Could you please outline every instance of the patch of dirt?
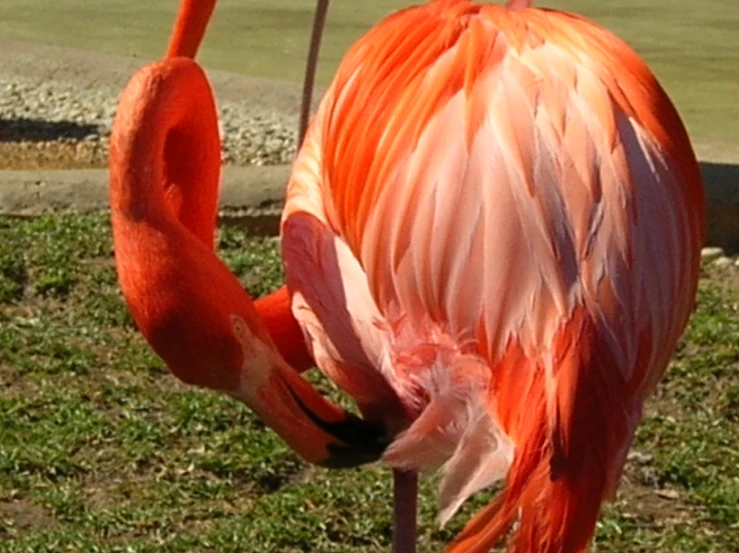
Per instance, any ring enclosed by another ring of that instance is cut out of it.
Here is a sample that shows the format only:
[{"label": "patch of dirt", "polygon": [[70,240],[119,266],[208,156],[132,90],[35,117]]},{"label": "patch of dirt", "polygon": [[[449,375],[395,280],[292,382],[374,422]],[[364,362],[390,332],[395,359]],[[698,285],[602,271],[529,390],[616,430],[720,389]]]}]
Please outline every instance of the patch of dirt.
[{"label": "patch of dirt", "polygon": [[640,525],[672,526],[684,523],[688,520],[695,518],[695,508],[684,501],[677,491],[669,488],[659,488],[654,481],[656,478],[650,466],[650,461],[644,462],[638,462],[630,461],[627,465],[618,493],[616,502],[623,517],[640,521]]},{"label": "patch of dirt", "polygon": [[20,498],[20,500],[0,502],[0,536],[13,534],[15,530],[21,530],[31,528],[36,530],[48,528],[55,524],[55,520],[45,509],[26,500]]},{"label": "patch of dirt", "polygon": [[[42,81],[54,81],[108,91],[114,95],[118,95],[135,71],[150,61],[142,59],[0,37],[0,75]],[[50,137],[54,124],[46,121],[39,129],[47,135],[23,136],[21,141],[7,136],[9,124],[0,120],[0,170],[82,169],[107,167],[107,146],[104,139],[86,142],[66,136]],[[219,102],[242,102],[256,109],[293,116],[298,113],[302,91],[299,83],[246,76],[240,74],[208,69],[208,75]],[[313,105],[315,111],[324,90],[316,88]],[[82,136],[88,133],[85,129],[81,129]]]},{"label": "patch of dirt", "polygon": [[12,367],[3,363],[0,363],[0,388],[9,388],[13,386],[15,382],[20,379],[18,372]]}]

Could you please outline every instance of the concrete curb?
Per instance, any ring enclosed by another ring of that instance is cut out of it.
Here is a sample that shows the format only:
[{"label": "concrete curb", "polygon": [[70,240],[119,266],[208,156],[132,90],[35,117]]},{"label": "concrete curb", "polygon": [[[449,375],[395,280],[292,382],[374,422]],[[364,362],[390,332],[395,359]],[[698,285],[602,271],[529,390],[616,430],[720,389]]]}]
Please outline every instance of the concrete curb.
[{"label": "concrete curb", "polygon": [[[88,170],[30,171],[0,171],[0,215],[29,217],[58,212],[86,212],[108,210],[108,174],[106,169]],[[274,235],[278,233],[281,208],[291,166],[224,167],[220,203],[221,222],[239,226],[259,235]],[[723,247],[727,252],[739,252],[739,165],[713,157],[718,160],[701,162],[707,196],[707,245]]]},{"label": "concrete curb", "polygon": [[694,143],[695,152],[699,160],[706,190],[707,212],[706,218],[707,226],[707,245],[722,247],[728,253],[739,253],[739,144],[722,142]]},{"label": "concrete curb", "polygon": [[[20,217],[33,217],[50,213],[70,212],[81,213],[108,210],[108,172],[105,168],[84,170],[29,171],[0,171],[0,215]],[[239,226],[259,235],[274,235],[278,233],[280,215],[291,166],[271,166],[225,167],[223,173],[219,210],[222,222]]]}]

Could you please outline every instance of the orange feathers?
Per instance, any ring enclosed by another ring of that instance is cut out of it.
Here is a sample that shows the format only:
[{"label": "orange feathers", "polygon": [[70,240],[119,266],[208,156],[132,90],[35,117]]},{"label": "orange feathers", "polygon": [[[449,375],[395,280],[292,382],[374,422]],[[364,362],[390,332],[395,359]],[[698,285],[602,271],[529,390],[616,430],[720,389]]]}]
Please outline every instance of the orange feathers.
[{"label": "orange feathers", "polygon": [[[449,550],[454,553],[481,553],[491,548],[517,522],[508,550],[517,553],[580,553],[592,536],[601,503],[615,489],[646,398],[661,377],[693,307],[703,235],[703,191],[695,155],[676,111],[649,69],[629,47],[607,31],[576,15],[528,7],[528,1],[510,2],[507,7],[456,0],[440,0],[392,14],[359,40],[347,53],[311,127],[291,178],[283,221],[283,252],[294,310],[316,352],[319,366],[344,389],[362,398],[363,411],[380,413],[388,427],[399,431],[384,460],[401,469],[441,468],[441,520],[446,521],[469,495],[503,477],[507,481],[502,496],[476,516]],[[386,383],[373,385],[367,372],[374,370]]]}]

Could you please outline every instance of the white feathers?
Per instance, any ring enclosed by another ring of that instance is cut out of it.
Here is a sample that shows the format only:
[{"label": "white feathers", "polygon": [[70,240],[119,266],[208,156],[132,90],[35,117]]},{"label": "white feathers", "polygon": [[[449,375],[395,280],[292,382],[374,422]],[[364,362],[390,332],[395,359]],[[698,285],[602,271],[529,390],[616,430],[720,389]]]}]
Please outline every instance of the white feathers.
[{"label": "white feathers", "polygon": [[383,460],[396,468],[415,469],[441,468],[442,477],[439,490],[439,519],[442,525],[449,520],[469,496],[503,478],[507,472],[513,459],[514,445],[499,425],[494,407],[489,400],[490,372],[487,362],[476,356],[461,353],[446,346],[439,346],[433,354],[433,361],[416,367],[403,363],[405,370],[417,372],[408,378],[428,396],[428,402],[412,425],[397,437],[383,456]]}]

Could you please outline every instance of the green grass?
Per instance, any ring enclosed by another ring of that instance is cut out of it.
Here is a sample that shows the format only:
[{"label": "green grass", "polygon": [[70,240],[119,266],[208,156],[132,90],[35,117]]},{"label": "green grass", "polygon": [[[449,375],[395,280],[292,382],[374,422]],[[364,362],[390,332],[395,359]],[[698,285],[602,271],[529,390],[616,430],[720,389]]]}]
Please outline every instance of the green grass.
[{"label": "green grass", "polygon": [[[536,5],[576,11],[594,19],[624,38],[644,56],[674,99],[693,136],[701,140],[736,141],[739,136],[739,104],[735,100],[739,60],[739,11],[735,0],[713,0],[706,2],[691,0],[540,0]],[[163,52],[178,1],[64,0],[4,0],[0,6],[0,35],[148,58],[158,58]],[[208,67],[294,81],[301,80],[314,0],[220,0],[203,51],[202,60]],[[329,22],[323,46],[319,80],[325,84],[329,81],[343,53],[350,44],[383,16],[411,3],[403,0],[381,0],[361,2],[334,0],[330,9]]]},{"label": "green grass", "polygon": [[[81,552],[135,553],[324,552],[371,553],[390,549],[390,473],[377,466],[333,473],[305,465],[241,405],[229,399],[181,385],[168,374],[137,333],[117,291],[107,219],[102,215],[45,217],[32,220],[0,219],[0,553]],[[709,271],[701,282],[698,308],[668,376],[649,406],[635,446],[641,460],[630,463],[617,501],[607,507],[597,530],[597,552],[728,553],[739,549],[739,274],[732,269],[725,272]],[[227,228],[219,232],[219,252],[254,294],[276,287],[283,278],[274,242]],[[439,551],[490,494],[480,494],[443,532],[435,527],[433,484],[428,478],[422,486],[420,551]]]}]

